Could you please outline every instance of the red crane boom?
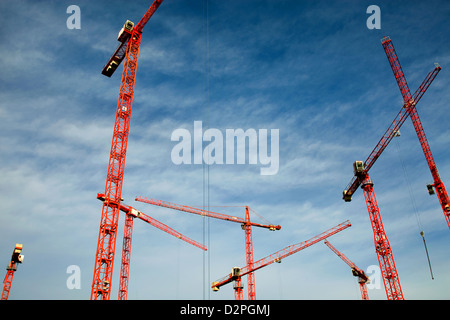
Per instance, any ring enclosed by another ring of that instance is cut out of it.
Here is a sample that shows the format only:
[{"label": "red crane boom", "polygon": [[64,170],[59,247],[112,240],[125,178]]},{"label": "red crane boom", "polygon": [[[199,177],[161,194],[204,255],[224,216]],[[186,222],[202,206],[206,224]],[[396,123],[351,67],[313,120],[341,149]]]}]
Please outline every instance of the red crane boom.
[{"label": "red crane boom", "polygon": [[366,283],[370,281],[369,279],[364,272],[364,271],[359,268],[349,259],[326,240],[323,242],[339,257],[351,268],[352,272],[352,274],[356,277],[358,277],[358,281],[362,298],[362,300],[369,300],[367,288]]},{"label": "red crane boom", "polygon": [[[134,200],[141,202],[153,205],[172,209],[176,210],[214,218],[229,221],[244,224],[248,222],[241,217],[233,216],[206,210],[178,204],[173,203],[161,200],[154,199],[143,197],[138,197]],[[282,226],[278,225],[268,224],[270,225],[256,223],[254,222],[249,222],[250,225],[253,226],[270,229],[271,231],[276,230],[280,230]]]},{"label": "red crane boom", "polygon": [[[110,300],[110,287],[112,279],[118,222],[123,180],[132,106],[142,30],[145,25],[162,2],[162,0],[155,0],[135,29],[132,24],[127,22],[119,35],[120,45],[101,73],[111,76],[114,71],[123,59],[125,59],[118,101],[106,181],[105,190],[106,201],[103,202],[96,253],[91,292],[91,299],[97,299]],[[119,52],[123,56],[116,57]]]},{"label": "red crane boom", "polygon": [[382,43],[401,92],[403,98],[405,102],[405,107],[410,115],[411,119],[424,154],[432,176],[434,181],[433,185],[437,193],[448,227],[450,228],[450,200],[445,187],[439,175],[428,141],[416,108],[416,101],[412,98],[404,75],[402,70],[396,53],[391,40],[389,37],[383,37]]},{"label": "red crane boom", "polygon": [[[125,223],[122,252],[121,269],[120,273],[119,292],[118,300],[126,300],[128,291],[129,269],[130,265],[131,251],[132,235],[133,221],[136,217],[165,232],[175,237],[199,248],[205,251],[207,250],[206,246],[198,242],[187,237],[161,222],[128,205],[120,203],[120,210],[126,213]],[[102,201],[106,200],[104,194],[98,193],[97,198]]]},{"label": "red crane boom", "polygon": [[312,238],[297,244],[289,246],[255,262],[251,265],[247,265],[242,268],[233,268],[232,272],[223,278],[213,282],[211,287],[214,291],[218,291],[220,287],[229,283],[235,280],[235,298],[238,300],[243,300],[242,293],[241,277],[249,274],[259,269],[269,265],[275,262],[279,263],[283,259],[302,250],[335,234],[342,231],[351,226],[351,224],[348,220]]},{"label": "red crane boom", "polygon": [[[370,154],[364,163],[365,172],[370,170],[370,169],[395,136],[398,131],[410,114],[408,111],[407,104],[404,104],[399,112],[391,124]],[[426,77],[414,94],[413,99],[416,105],[418,103],[441,69],[441,67],[437,65]],[[346,202],[350,202],[352,200],[352,196],[361,184],[357,176],[352,179],[343,192],[343,198]]]},{"label": "red crane boom", "polygon": [[7,273],[3,282],[4,284],[2,293],[0,301],[1,300],[8,300],[9,295],[15,271],[16,271],[19,263],[20,265],[23,261],[23,255],[21,255],[21,252],[23,248],[23,244],[16,244],[12,254],[11,260],[6,269]]},{"label": "red crane boom", "polygon": [[[245,235],[246,263],[252,267],[254,259],[253,256],[253,248],[252,231],[251,227],[254,226],[268,229],[272,231],[280,230],[282,226],[278,225],[268,224],[268,225],[251,222],[250,219],[249,207],[247,205],[246,208],[245,219],[220,213],[209,211],[202,209],[172,203],[160,200],[150,199],[143,197],[138,197],[134,200],[154,205],[195,214],[233,222],[240,223],[244,229]],[[250,273],[247,278],[248,284],[248,296],[249,300],[255,300],[256,298],[254,273]]]}]

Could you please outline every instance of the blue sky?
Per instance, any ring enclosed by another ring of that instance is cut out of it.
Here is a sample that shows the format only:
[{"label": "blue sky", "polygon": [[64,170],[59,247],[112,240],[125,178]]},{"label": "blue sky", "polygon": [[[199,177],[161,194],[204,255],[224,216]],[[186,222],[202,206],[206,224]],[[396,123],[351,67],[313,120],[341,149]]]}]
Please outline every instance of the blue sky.
[{"label": "blue sky", "polygon": [[[370,223],[362,192],[358,190],[350,204],[341,200],[342,191],[352,177],[352,162],[365,160],[400,109],[403,101],[380,41],[386,34],[392,39],[412,93],[438,61],[443,68],[417,107],[442,179],[448,185],[450,177],[448,113],[450,56],[449,27],[450,4],[446,1],[196,1],[165,0],[143,31],[123,189],[124,201],[199,242],[208,239],[209,255],[138,220],[134,224],[129,299],[233,299],[233,291],[230,285],[215,293],[208,291],[209,282],[225,276],[233,266],[245,266],[244,235],[239,225],[217,220],[209,220],[133,201],[139,195],[199,207],[207,196],[212,210],[244,217],[243,208],[212,208],[216,206],[248,206],[271,222],[283,226],[278,232],[253,228],[255,260],[312,237],[348,219],[353,226],[328,240],[364,270],[377,263]],[[13,27],[0,30],[0,87],[0,162],[2,169],[0,184],[0,257],[6,266],[15,243],[23,243],[25,259],[14,279],[10,299],[89,299],[101,211],[96,192],[103,192],[122,67],[110,79],[101,75],[101,69],[118,45],[116,36],[127,18],[137,23],[149,6],[151,1],[1,1],[0,19]],[[405,299],[448,299],[448,275],[450,234],[436,196],[429,197],[425,184],[433,182],[410,119],[401,128],[401,137],[393,141],[370,171],[386,231],[392,247]],[[260,165],[213,165],[209,167],[209,193],[204,192],[205,171],[202,165],[173,165],[170,155],[176,143],[170,140],[172,132],[181,127],[193,133],[194,121],[203,121],[204,128],[229,129],[279,129],[279,171],[276,175],[260,176]],[[261,299],[361,299],[358,286],[348,267],[321,242],[276,264],[256,271],[256,298]],[[366,7],[374,4],[381,8],[381,30],[368,30]],[[81,8],[81,29],[68,30],[66,8],[73,3]],[[81,269],[81,289],[68,290],[66,269],[73,264]],[[117,292],[123,220],[121,215],[112,292]],[[423,229],[425,233],[435,280],[431,280],[420,233]],[[386,299],[384,287],[368,290],[370,299]]]}]

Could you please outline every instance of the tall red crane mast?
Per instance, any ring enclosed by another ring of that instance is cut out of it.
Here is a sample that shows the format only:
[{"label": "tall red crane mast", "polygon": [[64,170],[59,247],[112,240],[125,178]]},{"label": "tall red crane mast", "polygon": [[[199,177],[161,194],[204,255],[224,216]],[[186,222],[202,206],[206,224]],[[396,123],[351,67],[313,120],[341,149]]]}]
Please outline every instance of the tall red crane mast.
[{"label": "tall red crane mast", "polygon": [[[119,293],[118,300],[127,300],[129,272],[131,253],[133,222],[134,218],[138,218],[163,231],[177,238],[206,251],[207,247],[200,243],[187,237],[182,234],[159,221],[128,205],[120,203],[120,210],[126,214],[125,219],[125,224],[123,241],[119,288]],[[105,195],[101,193],[97,194],[97,199],[104,201],[106,200]]]},{"label": "tall red crane mast", "polygon": [[339,257],[351,268],[352,272],[352,274],[356,277],[358,277],[358,281],[362,298],[362,300],[369,300],[367,288],[366,284],[370,281],[368,277],[366,275],[364,271],[359,268],[349,259],[342,253],[336,249],[333,245],[326,240],[323,242]]},{"label": "tall red crane mast", "polygon": [[243,300],[241,277],[249,274],[259,269],[267,266],[275,262],[280,263],[281,260],[306,248],[350,227],[351,224],[348,220],[312,238],[297,244],[289,246],[255,262],[251,265],[246,265],[245,267],[241,268],[236,267],[232,268],[232,272],[223,278],[213,282],[211,287],[213,291],[218,291],[220,287],[234,281],[235,299],[238,300]]},{"label": "tall red crane mast", "polygon": [[12,254],[11,260],[6,269],[7,269],[7,273],[3,282],[4,284],[2,293],[0,301],[1,300],[8,300],[9,295],[15,271],[16,271],[19,263],[20,265],[23,261],[23,255],[21,255],[21,252],[23,248],[23,244],[16,244]]},{"label": "tall red crane mast", "polygon": [[[251,222],[249,208],[247,205],[246,208],[245,219],[239,217],[227,215],[202,209],[172,203],[160,200],[150,199],[143,197],[138,197],[134,200],[154,205],[195,214],[233,222],[240,223],[245,233],[245,238],[246,260],[247,265],[252,266],[254,261],[253,254],[252,225],[253,226],[269,229],[270,231],[280,230],[282,226],[278,225],[268,224],[268,225]],[[256,299],[254,274],[252,272],[247,276],[248,288],[248,299],[252,301]]]},{"label": "tall red crane mast", "polygon": [[362,165],[362,161],[358,161],[354,163],[355,174],[361,182],[368,211],[373,231],[375,249],[379,263],[388,300],[404,300],[403,294],[397,270],[395,263],[392,249],[384,228],[380,212],[379,206],[378,206],[372,182],[367,171],[364,171]]},{"label": "tall red crane mast", "polygon": [[104,194],[107,199],[103,203],[96,254],[90,300],[97,299],[110,300],[110,287],[112,279],[118,222],[127,147],[132,106],[140,45],[143,28],[160,5],[163,0],[155,0],[136,26],[128,21],[119,34],[118,39],[121,43],[101,73],[110,77],[123,59],[125,61],[122,76],[112,140]]},{"label": "tall red crane mast", "polygon": [[411,95],[406,79],[403,72],[397,55],[391,40],[389,37],[384,37],[381,41],[393,72],[405,103],[405,109],[408,111],[424,154],[432,176],[434,181],[434,184],[428,186],[429,193],[434,194],[432,187],[434,187],[441,205],[448,226],[450,229],[450,200],[445,187],[439,175],[428,141],[416,108],[416,103],[417,103]]}]

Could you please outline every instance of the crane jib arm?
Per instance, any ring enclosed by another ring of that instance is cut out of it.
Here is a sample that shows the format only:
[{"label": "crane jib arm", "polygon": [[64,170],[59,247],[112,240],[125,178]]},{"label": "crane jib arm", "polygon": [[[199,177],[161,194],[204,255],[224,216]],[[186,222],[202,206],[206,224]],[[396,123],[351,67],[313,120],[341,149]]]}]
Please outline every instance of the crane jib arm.
[{"label": "crane jib arm", "polygon": [[[156,219],[149,216],[142,212],[137,210],[131,206],[120,203],[120,210],[129,215],[135,218],[139,218],[140,220],[144,221],[153,226],[177,238],[195,246],[207,252],[207,247],[204,245],[194,240],[187,237]],[[106,200],[105,195],[101,193],[98,193],[96,198],[103,202]],[[112,202],[111,201],[110,205],[118,205]]]},{"label": "crane jib arm", "polygon": [[[412,99],[404,104],[394,120],[386,131],[364,163],[364,171],[367,173],[388,145],[410,114],[410,109],[413,105],[415,106],[420,100],[439,72],[441,68],[437,63],[433,71],[429,72],[427,76],[419,87],[415,92]],[[343,199],[348,202],[350,202],[353,194],[361,184],[357,176],[355,176],[347,186],[343,193]]]},{"label": "crane jib arm", "polygon": [[134,200],[141,202],[153,205],[172,209],[176,210],[214,218],[234,222],[244,224],[249,224],[257,227],[266,228],[272,231],[281,229],[281,225],[268,225],[251,222],[249,223],[242,218],[205,210],[188,206],[173,203],[161,200],[154,199],[143,197],[138,197]]},{"label": "crane jib arm", "polygon": [[359,268],[350,260],[342,253],[338,250],[330,243],[326,240],[325,239],[324,244],[327,246],[342,260],[350,267],[354,276],[360,277],[361,280],[365,282],[369,282],[369,278],[365,275],[364,271]]},{"label": "crane jib arm", "polygon": [[163,1],[164,0],[155,0],[145,14],[141,19],[137,25],[136,27],[136,31],[141,33],[146,24],[158,8]]},{"label": "crane jib arm", "polygon": [[163,0],[155,0],[137,25],[133,29],[133,23],[128,20],[119,34],[118,40],[121,42],[114,53],[105,65],[102,70],[102,74],[108,77],[112,76],[125,57],[128,43],[133,31],[135,32],[142,33],[143,28],[161,4]]},{"label": "crane jib arm", "polygon": [[[239,277],[241,277],[257,270],[275,262],[281,262],[281,260],[310,246],[325,239],[330,236],[342,231],[351,226],[350,220],[344,222],[310,239],[294,245],[289,246],[277,252],[259,260],[254,262],[252,266],[246,266],[240,269]],[[231,273],[223,278],[212,283],[211,287],[215,292],[222,286],[236,279],[236,274]]]}]

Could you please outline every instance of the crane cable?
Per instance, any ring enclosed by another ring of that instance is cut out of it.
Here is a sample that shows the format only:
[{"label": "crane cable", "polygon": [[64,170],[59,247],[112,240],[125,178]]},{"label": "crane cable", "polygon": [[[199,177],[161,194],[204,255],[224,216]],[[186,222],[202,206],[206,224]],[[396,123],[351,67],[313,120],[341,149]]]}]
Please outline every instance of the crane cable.
[{"label": "crane cable", "polygon": [[[208,251],[203,251],[203,300],[206,299],[205,289],[208,293],[208,301],[210,298],[210,290],[209,291],[210,276],[210,220],[208,216],[203,216],[203,243],[208,247]],[[206,126],[209,126],[210,110],[210,80],[209,76],[210,70],[210,63],[209,59],[210,54],[209,45],[209,15],[208,0],[206,0],[206,6],[203,8],[205,16],[205,50],[206,54],[205,61],[205,80],[206,102]],[[202,160],[203,166],[202,170],[203,176],[203,207],[209,211],[210,207],[209,206],[209,166]]]},{"label": "crane cable", "polygon": [[430,272],[432,280],[434,280],[434,278],[431,265],[429,256],[426,243],[424,235],[424,231],[421,231],[420,233],[423,239],[423,241],[425,249],[427,256],[429,266],[430,270]]},{"label": "crane cable", "polygon": [[[429,267],[431,276],[431,279],[434,280],[434,278],[431,264],[427,247],[422,224],[420,218],[420,214],[418,211],[412,189],[405,165],[401,156],[400,146],[398,140],[399,139],[396,139],[396,143],[398,154],[399,159],[403,169],[404,177],[407,183],[410,196],[412,205],[413,205],[414,213],[416,217],[417,224],[420,231],[420,234],[422,237],[423,242],[425,250],[427,257]],[[400,136],[400,131],[398,131],[394,133],[396,138]]]},{"label": "crane cable", "polygon": [[271,222],[266,219],[261,215],[256,212],[256,211],[251,208],[248,209],[252,212],[267,224],[269,225],[273,224]]}]

